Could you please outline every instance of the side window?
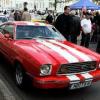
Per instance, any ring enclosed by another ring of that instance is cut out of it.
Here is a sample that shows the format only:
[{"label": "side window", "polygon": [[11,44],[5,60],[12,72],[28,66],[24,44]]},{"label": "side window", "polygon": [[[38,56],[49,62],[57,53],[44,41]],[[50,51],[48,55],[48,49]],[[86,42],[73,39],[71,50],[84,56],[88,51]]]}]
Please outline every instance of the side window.
[{"label": "side window", "polygon": [[9,34],[10,34],[13,39],[14,27],[13,25],[6,25],[4,29],[4,34],[8,33]]},{"label": "side window", "polygon": [[0,26],[0,31],[3,35],[4,33],[4,31],[5,25],[1,25],[3,26]]}]

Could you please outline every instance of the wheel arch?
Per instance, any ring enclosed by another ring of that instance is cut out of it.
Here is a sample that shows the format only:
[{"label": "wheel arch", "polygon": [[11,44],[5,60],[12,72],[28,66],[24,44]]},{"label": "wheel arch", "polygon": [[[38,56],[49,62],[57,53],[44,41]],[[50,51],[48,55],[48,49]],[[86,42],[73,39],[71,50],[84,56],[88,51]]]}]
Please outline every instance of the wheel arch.
[{"label": "wheel arch", "polygon": [[23,62],[18,59],[15,59],[13,63],[14,69],[16,68],[17,64],[20,64],[22,69],[25,71],[25,69],[22,63]]}]

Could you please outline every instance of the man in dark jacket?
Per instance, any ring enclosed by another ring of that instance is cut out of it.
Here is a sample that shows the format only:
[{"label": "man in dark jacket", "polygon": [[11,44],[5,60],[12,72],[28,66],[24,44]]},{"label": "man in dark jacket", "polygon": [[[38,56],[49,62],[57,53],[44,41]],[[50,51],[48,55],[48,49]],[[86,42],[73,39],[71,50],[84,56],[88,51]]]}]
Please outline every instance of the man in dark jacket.
[{"label": "man in dark jacket", "polygon": [[46,18],[46,23],[51,24],[53,23],[53,15],[52,17],[51,12],[48,12],[48,16]]},{"label": "man in dark jacket", "polygon": [[99,13],[97,20],[98,24],[97,22],[98,27],[99,27],[97,36],[98,38],[96,51],[99,53],[100,53],[100,15]]},{"label": "man in dark jacket", "polygon": [[70,9],[70,7],[69,6],[65,6],[64,9],[64,13],[58,16],[55,22],[55,26],[67,40],[70,40],[70,35],[71,25],[70,21],[71,23],[71,16],[69,15]]},{"label": "man in dark jacket", "polygon": [[81,35],[80,34],[81,25],[80,24],[80,17],[76,16],[75,15],[75,11],[73,10],[72,9],[71,13],[70,13],[72,18],[71,23],[71,34],[70,32],[71,38],[71,42],[77,44],[77,36]]},{"label": "man in dark jacket", "polygon": [[16,10],[14,14],[14,20],[17,21],[21,21],[21,16],[20,12]]}]

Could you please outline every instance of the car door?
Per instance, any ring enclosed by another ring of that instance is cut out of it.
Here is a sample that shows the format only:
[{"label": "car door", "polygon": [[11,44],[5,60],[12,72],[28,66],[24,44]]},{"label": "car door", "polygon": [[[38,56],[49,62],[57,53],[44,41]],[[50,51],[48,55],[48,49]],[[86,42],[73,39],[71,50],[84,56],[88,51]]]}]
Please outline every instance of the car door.
[{"label": "car door", "polygon": [[[12,58],[14,53],[13,54],[14,50],[13,52],[14,46],[14,40],[15,42],[14,37],[14,25],[10,24],[6,24],[3,28],[3,32],[2,32],[4,36],[2,39],[1,43],[3,50],[4,53],[8,59],[9,60],[11,61]],[[5,37],[5,34],[9,34],[10,38]]]}]

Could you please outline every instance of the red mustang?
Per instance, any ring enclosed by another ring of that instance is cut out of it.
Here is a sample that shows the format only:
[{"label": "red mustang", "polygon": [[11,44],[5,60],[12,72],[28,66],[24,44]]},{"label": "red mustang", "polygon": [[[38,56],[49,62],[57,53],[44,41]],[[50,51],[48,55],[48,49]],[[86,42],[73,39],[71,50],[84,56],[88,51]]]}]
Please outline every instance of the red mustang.
[{"label": "red mustang", "polygon": [[42,23],[21,22],[8,22],[1,25],[0,26],[0,52],[12,63],[15,68],[15,79],[18,86],[21,87],[26,83],[27,77],[25,76],[30,76],[32,79],[32,83],[34,87],[47,89],[54,88],[64,88],[68,87],[71,89],[75,89],[89,86],[94,82],[100,80],[100,55],[83,47],[73,44],[65,40],[63,36],[51,25],[49,25]]}]

